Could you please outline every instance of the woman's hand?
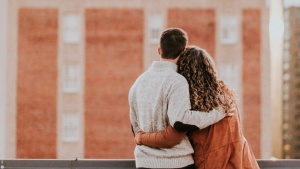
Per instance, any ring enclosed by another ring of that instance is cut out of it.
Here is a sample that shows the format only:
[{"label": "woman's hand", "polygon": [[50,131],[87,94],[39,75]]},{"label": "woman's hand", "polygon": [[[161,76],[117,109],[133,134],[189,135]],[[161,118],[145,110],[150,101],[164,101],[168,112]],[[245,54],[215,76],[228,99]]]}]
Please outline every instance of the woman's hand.
[{"label": "woman's hand", "polygon": [[145,132],[140,129],[139,129],[136,134],[134,139],[136,144],[139,145],[141,145],[142,144],[141,139],[142,134],[145,133]]}]

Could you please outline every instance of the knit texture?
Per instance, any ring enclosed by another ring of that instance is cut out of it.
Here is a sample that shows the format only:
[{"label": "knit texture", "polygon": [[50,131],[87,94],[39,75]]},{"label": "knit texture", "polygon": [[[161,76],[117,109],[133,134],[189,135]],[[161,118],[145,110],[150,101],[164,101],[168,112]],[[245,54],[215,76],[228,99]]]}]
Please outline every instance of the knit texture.
[{"label": "knit texture", "polygon": [[[218,110],[214,110],[208,113],[206,112],[191,111],[191,106],[190,101],[188,84],[185,78],[181,75],[177,73],[177,65],[173,63],[165,61],[154,61],[149,69],[141,75],[140,75],[131,88],[129,92],[130,118],[134,133],[136,133],[139,128],[146,132],[151,132],[160,131],[166,129],[169,124],[173,126],[175,122],[181,122],[184,124],[194,125],[200,128],[204,128],[222,119],[225,115],[222,109]],[[157,168],[180,168],[194,163],[192,156],[194,151],[186,135],[179,144],[167,149],[157,149],[141,145],[137,145],[134,152],[136,160],[136,167]]]}]

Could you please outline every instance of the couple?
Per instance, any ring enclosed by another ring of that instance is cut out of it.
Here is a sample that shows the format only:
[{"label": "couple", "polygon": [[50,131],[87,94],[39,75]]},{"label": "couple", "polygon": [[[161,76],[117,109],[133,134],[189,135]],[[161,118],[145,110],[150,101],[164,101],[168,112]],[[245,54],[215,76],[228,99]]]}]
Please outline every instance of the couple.
[{"label": "couple", "polygon": [[239,120],[239,116],[235,99],[229,87],[217,78],[215,67],[212,59],[206,51],[198,47],[193,46],[187,47],[188,38],[186,34],[182,29],[176,28],[170,28],[163,32],[160,39],[160,45],[158,51],[161,57],[160,61],[154,61],[149,69],[137,78],[129,92],[130,116],[132,128],[137,145],[134,152],[136,161],[136,168],[171,168],[192,169],[196,168],[219,169],[225,168],[240,169],[246,168],[253,169],[259,168],[250,147],[242,134]]}]

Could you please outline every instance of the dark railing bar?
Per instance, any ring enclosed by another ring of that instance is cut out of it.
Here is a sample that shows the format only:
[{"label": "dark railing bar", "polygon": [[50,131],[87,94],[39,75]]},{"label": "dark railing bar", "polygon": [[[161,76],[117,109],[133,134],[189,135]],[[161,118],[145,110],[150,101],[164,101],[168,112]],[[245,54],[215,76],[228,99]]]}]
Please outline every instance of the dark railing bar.
[{"label": "dark railing bar", "polygon": [[[1,159],[1,169],[97,169],[135,169],[135,159],[79,159],[77,158],[73,160],[71,159]],[[300,159],[278,159],[274,160],[264,159],[257,159],[258,163],[261,169],[300,169]]]}]

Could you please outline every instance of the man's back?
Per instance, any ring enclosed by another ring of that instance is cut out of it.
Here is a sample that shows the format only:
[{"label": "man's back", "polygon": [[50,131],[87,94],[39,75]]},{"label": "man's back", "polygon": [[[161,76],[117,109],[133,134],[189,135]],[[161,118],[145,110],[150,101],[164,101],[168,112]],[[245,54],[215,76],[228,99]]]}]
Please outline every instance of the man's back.
[{"label": "man's back", "polygon": [[177,73],[173,70],[168,67],[164,68],[158,68],[154,66],[140,76],[132,87],[130,91],[129,98],[130,96],[130,102],[135,103],[134,108],[136,108],[137,121],[141,130],[150,132],[155,131],[159,131],[164,129],[168,126],[167,115],[167,107],[168,99],[167,101],[168,93],[172,88],[172,84],[178,82],[183,77]]},{"label": "man's back", "polygon": [[[182,85],[186,85],[187,83],[185,78],[176,72],[177,68],[176,64],[169,62],[161,61],[159,62],[154,62],[151,68],[140,76],[132,87],[129,94],[130,114],[131,121],[134,133],[139,129],[150,132],[163,130],[169,125],[168,110],[169,98],[176,89],[175,86]],[[136,146],[135,153],[137,167],[160,168],[173,168],[182,167],[193,164],[192,154],[193,150],[187,136],[177,145],[168,149],[156,149],[145,146]],[[180,90],[175,92],[181,92]]]}]

